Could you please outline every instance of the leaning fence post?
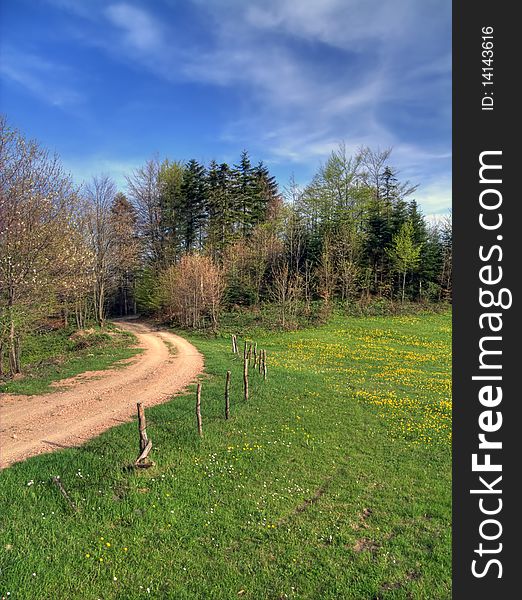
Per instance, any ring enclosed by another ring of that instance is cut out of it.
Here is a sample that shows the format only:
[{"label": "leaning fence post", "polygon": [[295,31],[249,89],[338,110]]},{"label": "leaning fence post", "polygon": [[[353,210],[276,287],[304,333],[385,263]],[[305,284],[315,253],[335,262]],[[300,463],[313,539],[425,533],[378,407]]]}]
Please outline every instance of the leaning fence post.
[{"label": "leaning fence post", "polygon": [[248,381],[248,359],[246,358],[245,357],[244,364],[243,378],[244,384],[244,397],[245,401],[248,401],[249,394]]},{"label": "leaning fence post", "polygon": [[151,464],[144,462],[152,448],[152,441],[148,439],[146,428],[146,422],[143,404],[140,402],[137,403],[138,417],[138,424],[140,440],[139,445],[140,449],[140,453],[138,457],[135,462],[135,466],[151,466]]},{"label": "leaning fence post", "polygon": [[230,412],[230,384],[231,372],[227,371],[226,375],[225,396],[225,419],[229,420]]},{"label": "leaning fence post", "polygon": [[146,421],[142,402],[137,402],[138,418],[138,422],[140,441],[140,453],[144,450],[148,442],[148,439],[146,429]]},{"label": "leaning fence post", "polygon": [[201,382],[198,382],[197,386],[196,401],[196,413],[198,432],[199,436],[202,436],[202,430],[201,407]]}]

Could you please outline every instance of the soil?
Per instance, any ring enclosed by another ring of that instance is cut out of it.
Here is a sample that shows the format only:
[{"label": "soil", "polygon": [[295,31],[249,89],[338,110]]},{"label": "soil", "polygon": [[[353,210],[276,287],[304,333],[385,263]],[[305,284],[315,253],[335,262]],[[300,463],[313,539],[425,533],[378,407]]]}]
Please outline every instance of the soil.
[{"label": "soil", "polygon": [[136,414],[136,402],[142,402],[145,408],[168,401],[174,395],[182,391],[202,372],[204,364],[203,357],[192,344],[181,337],[166,331],[156,330],[144,321],[116,321],[117,326],[136,335],[139,347],[144,351],[129,361],[124,361],[125,366],[116,369],[84,373],[71,379],[60,381],[56,392],[34,396],[0,394],[0,468],[4,468],[14,463],[35,455],[55,451],[62,448],[78,446],[114,426],[131,420]]}]

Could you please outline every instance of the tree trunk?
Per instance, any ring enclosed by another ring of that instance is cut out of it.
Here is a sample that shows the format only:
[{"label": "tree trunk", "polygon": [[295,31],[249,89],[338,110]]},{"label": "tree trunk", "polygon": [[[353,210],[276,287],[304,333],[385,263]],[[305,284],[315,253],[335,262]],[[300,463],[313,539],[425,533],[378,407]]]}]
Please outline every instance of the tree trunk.
[{"label": "tree trunk", "polygon": [[17,336],[15,339],[15,363],[16,373],[21,373],[21,350],[20,337]]},{"label": "tree trunk", "polygon": [[100,327],[104,328],[104,314],[105,292],[105,287],[103,283],[101,283],[99,289],[98,308],[98,312],[97,319],[99,323]]},{"label": "tree trunk", "polygon": [[128,285],[129,281],[128,276],[126,273],[124,280],[123,290],[124,310],[124,316],[128,316]]},{"label": "tree trunk", "polygon": [[405,295],[405,286],[406,276],[406,272],[404,272],[403,275],[402,295],[402,303],[404,303]]},{"label": "tree trunk", "polygon": [[17,363],[16,359],[15,336],[15,325],[12,319],[10,324],[9,339],[8,357],[9,363],[9,374],[13,377],[16,372],[16,367]]}]

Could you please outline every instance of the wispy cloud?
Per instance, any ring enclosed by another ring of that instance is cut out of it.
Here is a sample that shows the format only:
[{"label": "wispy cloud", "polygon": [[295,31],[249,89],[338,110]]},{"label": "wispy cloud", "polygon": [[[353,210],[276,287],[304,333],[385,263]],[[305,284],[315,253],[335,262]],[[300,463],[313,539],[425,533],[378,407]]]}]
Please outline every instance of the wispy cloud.
[{"label": "wispy cloud", "polygon": [[[450,0],[396,0],[387,3],[380,0],[225,0],[192,0],[181,7],[177,0],[164,0],[158,3],[91,0],[88,11],[71,0],[48,0],[85,24],[80,41],[103,51],[110,59],[157,78],[167,85],[198,84],[230,91],[231,108],[220,122],[220,139],[237,146],[251,148],[273,164],[289,164],[312,168],[325,158],[343,139],[353,152],[362,145],[393,147],[396,164],[414,181],[432,187],[426,190],[426,206],[435,213],[449,195],[451,101],[450,97],[451,65],[450,31],[451,7]],[[43,94],[41,85],[26,77],[25,86]],[[55,102],[69,102],[64,88],[55,94]],[[15,71],[21,79],[25,72],[19,68]],[[33,68],[30,73],[34,78],[39,69]]]},{"label": "wispy cloud", "polygon": [[9,47],[3,47],[0,65],[0,74],[6,81],[21,86],[29,92],[47,104],[61,108],[71,108],[80,104],[83,100],[82,94],[70,84],[66,82],[73,77],[73,73],[65,66],[45,60],[35,54],[24,53]]},{"label": "wispy cloud", "polygon": [[162,29],[157,21],[149,14],[145,10],[123,3],[110,5],[104,11],[106,16],[112,24],[123,31],[123,37],[125,45],[139,52],[154,53],[161,51],[164,43]]}]

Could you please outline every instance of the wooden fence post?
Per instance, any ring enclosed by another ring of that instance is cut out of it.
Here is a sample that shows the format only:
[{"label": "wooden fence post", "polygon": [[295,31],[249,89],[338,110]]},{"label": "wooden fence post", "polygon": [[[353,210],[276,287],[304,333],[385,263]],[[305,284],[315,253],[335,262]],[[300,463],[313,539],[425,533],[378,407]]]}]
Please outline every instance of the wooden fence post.
[{"label": "wooden fence post", "polygon": [[140,440],[139,445],[140,449],[140,453],[138,457],[135,462],[135,466],[151,466],[151,464],[144,462],[152,448],[152,441],[148,439],[146,428],[146,422],[143,404],[140,402],[137,403],[138,417],[138,424]]},{"label": "wooden fence post", "polygon": [[258,358],[257,345],[257,341],[254,346],[253,353],[253,364],[254,370],[256,367]]},{"label": "wooden fence post", "polygon": [[138,418],[138,422],[140,441],[140,452],[143,452],[148,443],[148,439],[146,429],[146,421],[142,402],[137,402]]},{"label": "wooden fence post", "polygon": [[258,370],[261,375],[262,372],[262,366],[264,359],[264,351],[262,348],[259,352],[258,366]]},{"label": "wooden fence post", "polygon": [[244,364],[243,378],[244,382],[244,397],[245,401],[248,401],[249,394],[248,381],[248,359],[246,358],[245,357]]},{"label": "wooden fence post", "polygon": [[263,352],[263,379],[267,380],[266,379],[267,377],[267,353],[265,349]]},{"label": "wooden fence post", "polygon": [[230,412],[230,384],[231,372],[227,371],[226,375],[225,396],[225,419],[229,420]]},{"label": "wooden fence post", "polygon": [[244,359],[248,358],[247,357],[247,343],[245,340],[244,345]]},{"label": "wooden fence post", "polygon": [[203,435],[202,429],[201,406],[201,382],[198,382],[197,386],[196,403],[196,412],[198,432],[199,436]]}]

